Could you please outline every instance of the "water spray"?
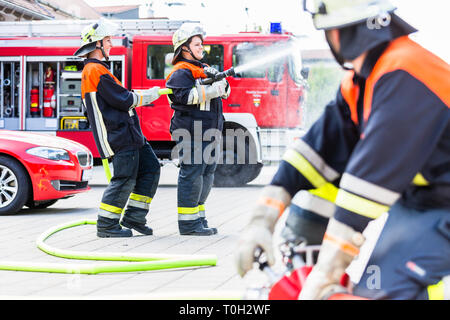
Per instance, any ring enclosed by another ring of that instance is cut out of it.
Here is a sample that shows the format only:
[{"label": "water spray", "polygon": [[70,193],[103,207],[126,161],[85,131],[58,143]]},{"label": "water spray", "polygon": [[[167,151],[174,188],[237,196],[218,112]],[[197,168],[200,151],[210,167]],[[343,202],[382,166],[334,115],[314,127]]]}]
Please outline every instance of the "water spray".
[{"label": "water spray", "polygon": [[[291,43],[284,47],[280,48],[277,52],[270,54],[266,55],[263,57],[235,68],[233,67],[222,72],[219,72],[215,74],[208,74],[208,78],[201,79],[199,80],[202,85],[207,85],[221,80],[225,78],[251,70],[267,64],[285,57],[290,55],[297,50],[299,50],[295,43]],[[159,95],[169,94],[173,93],[172,89],[168,88],[163,88],[158,91]]]},{"label": "water spray", "polygon": [[299,49],[295,43],[290,43],[287,45],[282,47],[278,47],[276,52],[267,54],[260,58],[257,58],[251,62],[242,65],[235,68],[235,73],[237,74],[245,72],[268,64],[269,63],[273,62],[290,55],[294,52]]}]

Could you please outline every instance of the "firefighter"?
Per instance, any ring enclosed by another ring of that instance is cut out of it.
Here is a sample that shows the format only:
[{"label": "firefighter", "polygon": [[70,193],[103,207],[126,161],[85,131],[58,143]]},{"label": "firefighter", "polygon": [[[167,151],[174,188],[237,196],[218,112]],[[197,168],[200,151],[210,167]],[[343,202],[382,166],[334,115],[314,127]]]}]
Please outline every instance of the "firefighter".
[{"label": "firefighter", "polygon": [[[314,2],[312,8],[306,0],[305,10],[312,13],[315,28],[324,30],[327,41],[336,59],[346,71],[335,100],[328,105],[321,117],[295,146],[286,153],[270,185],[265,187],[248,227],[243,232],[237,255],[238,272],[243,275],[251,268],[255,247],[261,246],[267,253],[269,263],[274,263],[271,241],[273,229],[278,217],[299,190],[317,188],[331,181],[339,180],[335,211],[327,226],[318,259],[300,294],[299,299],[321,299],[334,290],[342,289],[338,284],[354,257],[358,256],[349,273],[354,294],[373,299],[442,299],[448,291],[450,268],[450,85],[450,66],[410,39],[408,35],[416,30],[396,15],[394,6],[388,1],[361,0],[357,1],[325,0]],[[338,157],[340,147],[345,148],[352,144],[342,143],[341,137],[353,138],[356,131],[358,140],[352,148],[348,159]],[[340,134],[330,134],[329,126],[338,125]],[[352,126],[346,126],[347,119],[351,119]]]},{"label": "firefighter", "polygon": [[160,165],[151,147],[142,134],[138,117],[133,108],[146,105],[159,98],[158,87],[139,91],[128,91],[109,70],[108,66],[102,59],[108,60],[112,44],[111,36],[115,34],[118,26],[105,19],[101,19],[96,23],[88,26],[81,33],[82,45],[73,55],[85,58],[82,74],[82,98],[93,133],[98,150],[102,159],[112,159],[114,173],[108,186],[104,192],[98,212],[97,229],[97,237],[131,237],[133,229],[142,234],[151,235],[154,231],[146,225],[146,217],[149,207],[158,185],[160,173]]},{"label": "firefighter", "polygon": [[[177,201],[178,209],[178,221],[179,231],[181,235],[209,236],[217,233],[217,229],[208,227],[205,210],[205,202],[212,187],[217,162],[218,152],[205,152],[211,144],[218,146],[221,140],[224,118],[222,112],[222,98],[227,98],[230,92],[230,87],[225,79],[206,85],[200,84],[199,79],[206,78],[208,74],[216,74],[217,70],[208,66],[200,61],[203,57],[203,40],[205,33],[201,25],[196,23],[184,23],[173,35],[174,54],[172,61],[174,67],[166,79],[166,87],[173,89],[173,94],[168,95],[169,101],[174,112],[170,126],[170,131],[173,139],[176,140],[180,133],[187,133],[183,139],[179,139],[177,146],[180,150],[180,169],[178,179]],[[203,138],[213,131],[211,139]],[[213,150],[218,151],[214,146]]]}]

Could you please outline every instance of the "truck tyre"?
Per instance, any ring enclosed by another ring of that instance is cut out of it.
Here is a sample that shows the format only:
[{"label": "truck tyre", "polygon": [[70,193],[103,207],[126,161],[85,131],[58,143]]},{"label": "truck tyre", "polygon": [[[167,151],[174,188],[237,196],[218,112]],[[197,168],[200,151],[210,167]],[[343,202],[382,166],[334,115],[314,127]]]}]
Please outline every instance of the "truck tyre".
[{"label": "truck tyre", "polygon": [[255,179],[259,174],[261,172],[262,166],[250,165],[239,165],[218,165],[214,177],[214,187],[241,187],[245,185]]},{"label": "truck tyre", "polygon": [[[250,145],[247,140],[245,143],[246,156],[245,157],[245,164],[238,164],[238,155],[236,146],[234,150],[226,150],[226,143],[223,144],[224,146],[222,161],[221,163],[217,165],[214,177],[214,186],[219,187],[236,187],[243,186],[248,183],[255,179],[259,174],[261,172],[262,166],[261,164],[249,164],[248,162],[250,152],[256,152],[256,150],[250,150]],[[233,164],[227,164],[226,159],[233,158]]]},{"label": "truck tyre", "polygon": [[21,210],[24,205],[27,201],[29,196],[30,184],[26,170],[22,166],[19,162],[11,158],[3,156],[0,156],[0,215],[5,215],[14,214]]}]

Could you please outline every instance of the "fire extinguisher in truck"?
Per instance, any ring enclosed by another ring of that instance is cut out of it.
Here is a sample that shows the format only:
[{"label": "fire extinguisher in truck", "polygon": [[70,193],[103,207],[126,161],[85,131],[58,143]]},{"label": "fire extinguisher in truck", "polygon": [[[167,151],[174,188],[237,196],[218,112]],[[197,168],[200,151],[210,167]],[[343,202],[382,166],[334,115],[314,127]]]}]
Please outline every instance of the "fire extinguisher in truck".
[{"label": "fire extinguisher in truck", "polygon": [[54,88],[55,83],[54,79],[55,75],[53,69],[49,66],[46,71],[45,75],[44,86],[45,84],[43,95],[44,104],[43,107],[43,116],[46,117],[53,117],[53,112],[56,106],[55,87]]},{"label": "fire extinguisher in truck", "polygon": [[33,117],[38,117],[39,115],[39,89],[35,87],[31,89],[30,102],[30,115]]}]

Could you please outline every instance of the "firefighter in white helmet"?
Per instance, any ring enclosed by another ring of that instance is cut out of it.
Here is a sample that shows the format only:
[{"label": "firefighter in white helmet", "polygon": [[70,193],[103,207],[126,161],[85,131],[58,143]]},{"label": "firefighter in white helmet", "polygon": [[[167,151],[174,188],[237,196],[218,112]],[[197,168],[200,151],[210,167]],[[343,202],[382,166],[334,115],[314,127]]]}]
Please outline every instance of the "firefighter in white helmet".
[{"label": "firefighter in white helmet", "polygon": [[139,91],[128,91],[121,83],[109,70],[109,66],[101,60],[109,60],[110,51],[112,47],[112,37],[117,31],[117,25],[105,19],[101,20],[84,28],[81,34],[82,46],[73,54],[80,57],[85,57],[81,86],[83,102],[98,150],[102,159],[112,159],[114,174],[108,186],[104,192],[98,212],[97,233],[98,237],[127,237],[132,236],[131,228],[145,235],[150,235],[154,232],[146,224],[146,219],[151,201],[157,189],[160,173],[160,165],[150,145],[143,135],[140,127],[139,120],[134,108],[147,105],[159,97],[158,87]]},{"label": "firefighter in white helmet", "polygon": [[[331,182],[339,187],[334,201],[335,209],[326,229],[318,259],[300,294],[299,299],[325,299],[330,293],[344,289],[339,285],[343,275],[348,271],[354,294],[373,299],[448,299],[450,266],[450,131],[450,66],[442,60],[410,39],[408,34],[417,31],[394,13],[395,7],[387,0],[316,0],[304,2],[304,10],[312,14],[315,27],[324,30],[327,41],[338,63],[347,70],[335,100],[327,105],[322,116],[315,122],[308,132],[287,151],[270,185],[265,187],[251,218],[250,224],[243,232],[237,253],[238,272],[243,276],[252,266],[255,248],[261,247],[266,251],[269,263],[274,263],[272,235],[277,220],[297,192],[325,186]],[[356,263],[350,264],[357,255]]]},{"label": "firefighter in white helmet", "polygon": [[[199,80],[207,78],[207,74],[216,74],[218,70],[211,68],[202,62],[203,54],[203,41],[205,33],[201,25],[196,23],[184,23],[173,35],[174,54],[172,62],[174,67],[166,79],[166,87],[171,88],[173,93],[168,96],[171,106],[175,110],[170,125],[170,131],[173,137],[178,136],[177,132],[188,132],[191,138],[188,143],[184,138],[178,140],[178,146],[182,146],[183,153],[180,157],[180,169],[178,181],[177,200],[179,233],[183,235],[210,236],[217,233],[217,229],[209,227],[206,217],[205,203],[212,187],[219,154],[215,150],[214,153],[203,152],[212,144],[218,146],[221,140],[224,120],[222,105],[222,98],[227,98],[230,92],[230,87],[225,79],[209,84],[202,85]],[[203,140],[206,131],[215,133],[212,138]]]}]

